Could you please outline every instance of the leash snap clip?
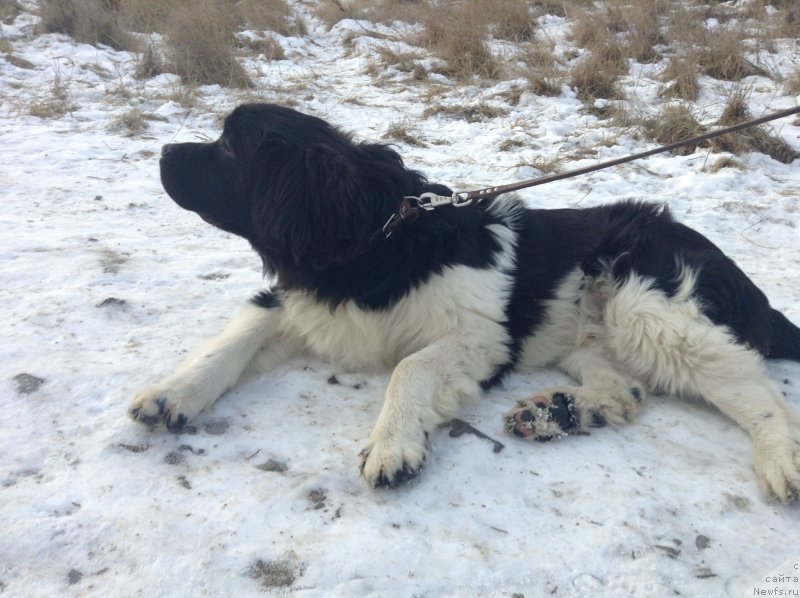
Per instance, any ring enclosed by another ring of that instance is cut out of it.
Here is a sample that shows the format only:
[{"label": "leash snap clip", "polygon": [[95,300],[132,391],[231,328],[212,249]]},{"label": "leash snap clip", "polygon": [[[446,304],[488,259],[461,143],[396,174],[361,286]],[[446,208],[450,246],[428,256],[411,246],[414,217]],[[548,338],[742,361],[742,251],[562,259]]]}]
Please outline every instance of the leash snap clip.
[{"label": "leash snap clip", "polygon": [[452,196],[451,201],[452,205],[456,207],[465,207],[473,203],[473,199],[468,192],[454,192]]},{"label": "leash snap clip", "polygon": [[424,192],[418,197],[410,197],[408,198],[416,201],[418,206],[428,211],[430,211],[440,206],[445,205],[452,204],[456,194],[452,196],[445,196],[436,194],[432,192]]}]

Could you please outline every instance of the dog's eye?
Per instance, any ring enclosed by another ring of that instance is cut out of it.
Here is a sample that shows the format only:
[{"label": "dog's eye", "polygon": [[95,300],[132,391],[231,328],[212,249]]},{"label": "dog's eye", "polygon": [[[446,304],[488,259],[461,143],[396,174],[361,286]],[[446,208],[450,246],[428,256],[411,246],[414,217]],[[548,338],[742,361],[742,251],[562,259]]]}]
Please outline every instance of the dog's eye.
[{"label": "dog's eye", "polygon": [[227,138],[225,137],[221,137],[218,142],[218,146],[221,150],[227,154],[233,155],[234,153]]}]

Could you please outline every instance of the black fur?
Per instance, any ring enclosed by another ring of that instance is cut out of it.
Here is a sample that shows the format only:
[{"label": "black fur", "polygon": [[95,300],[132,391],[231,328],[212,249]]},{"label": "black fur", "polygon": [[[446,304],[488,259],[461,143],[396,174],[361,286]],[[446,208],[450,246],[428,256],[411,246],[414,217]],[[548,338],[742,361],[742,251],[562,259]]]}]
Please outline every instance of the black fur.
[{"label": "black fur", "polygon": [[[196,213],[218,227],[246,238],[260,255],[266,272],[276,275],[279,289],[304,289],[332,306],[350,300],[367,309],[385,309],[446,266],[462,264],[477,268],[493,268],[499,244],[485,226],[502,218],[486,204],[463,208],[443,207],[424,213],[387,239],[377,233],[405,196],[429,191],[449,195],[447,187],[430,184],[421,173],[406,168],[400,156],[387,145],[358,143],[320,119],[270,104],[241,105],[227,118],[220,138],[216,142],[167,145],[162,150],[161,171],[164,188],[179,205]],[[489,386],[515,365],[525,338],[536,331],[544,316],[542,301],[552,298],[559,280],[579,264],[590,277],[609,267],[620,281],[632,272],[651,277],[666,294],[675,293],[681,263],[699,272],[696,294],[711,321],[728,326],[742,343],[747,343],[766,357],[800,360],[800,330],[770,306],[764,294],[708,239],[674,220],[666,209],[656,204],[625,202],[592,209],[524,210],[516,225],[519,237],[514,286],[506,312],[510,342],[509,358],[484,385]],[[273,294],[260,294],[253,301],[266,308],[278,306],[280,300]]]}]

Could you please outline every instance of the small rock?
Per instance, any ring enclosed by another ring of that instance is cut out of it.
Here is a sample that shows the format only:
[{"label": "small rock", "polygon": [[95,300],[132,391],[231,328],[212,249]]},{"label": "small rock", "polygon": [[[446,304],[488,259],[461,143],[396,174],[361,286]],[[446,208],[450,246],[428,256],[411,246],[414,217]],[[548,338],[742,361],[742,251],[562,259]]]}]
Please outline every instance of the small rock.
[{"label": "small rock", "polygon": [[278,461],[274,459],[270,459],[260,465],[255,466],[262,471],[282,473],[286,472],[289,469],[285,463]]},{"label": "small rock", "polygon": [[218,420],[220,421],[210,422],[204,425],[205,432],[211,435],[222,435],[227,431],[229,427],[229,423],[225,420]]},{"label": "small rock", "polygon": [[68,572],[67,579],[69,585],[74,585],[78,583],[83,578],[84,574],[79,571],[75,569],[73,569]]},{"label": "small rock", "polygon": [[45,381],[45,380],[36,376],[25,373],[17,374],[13,379],[17,382],[17,392],[20,394],[31,394],[37,391]]},{"label": "small rock", "polygon": [[230,273],[218,272],[213,272],[208,274],[200,276],[202,279],[210,281],[217,281],[224,280],[230,277]]},{"label": "small rock", "polygon": [[704,550],[710,546],[710,539],[706,536],[700,533],[695,540],[695,544],[698,550]]},{"label": "small rock", "polygon": [[127,305],[127,303],[124,299],[120,299],[115,297],[108,297],[95,306],[100,308],[105,307],[123,307]]}]

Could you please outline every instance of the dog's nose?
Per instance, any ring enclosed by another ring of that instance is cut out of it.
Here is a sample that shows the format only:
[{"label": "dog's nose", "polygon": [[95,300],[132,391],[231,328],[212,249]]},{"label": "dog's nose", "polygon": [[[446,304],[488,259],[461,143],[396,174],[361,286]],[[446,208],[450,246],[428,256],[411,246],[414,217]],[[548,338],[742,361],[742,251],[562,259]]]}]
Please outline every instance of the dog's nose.
[{"label": "dog's nose", "polygon": [[166,144],[162,146],[161,151],[161,155],[162,157],[167,155],[176,149],[176,144]]}]

